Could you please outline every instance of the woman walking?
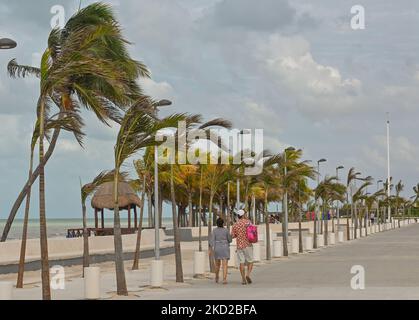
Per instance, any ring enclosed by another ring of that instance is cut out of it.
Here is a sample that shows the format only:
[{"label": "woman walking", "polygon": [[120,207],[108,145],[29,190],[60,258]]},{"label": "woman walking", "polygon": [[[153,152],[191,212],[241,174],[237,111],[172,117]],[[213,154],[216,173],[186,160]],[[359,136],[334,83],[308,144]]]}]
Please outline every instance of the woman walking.
[{"label": "woman walking", "polygon": [[212,249],[215,260],[215,280],[217,284],[219,281],[219,272],[222,263],[223,273],[223,284],[227,284],[227,273],[228,261],[230,257],[230,250],[229,245],[232,241],[232,238],[228,230],[229,229],[224,228],[224,221],[222,218],[218,218],[216,222],[217,228],[212,232],[211,237],[209,241],[211,250]]}]

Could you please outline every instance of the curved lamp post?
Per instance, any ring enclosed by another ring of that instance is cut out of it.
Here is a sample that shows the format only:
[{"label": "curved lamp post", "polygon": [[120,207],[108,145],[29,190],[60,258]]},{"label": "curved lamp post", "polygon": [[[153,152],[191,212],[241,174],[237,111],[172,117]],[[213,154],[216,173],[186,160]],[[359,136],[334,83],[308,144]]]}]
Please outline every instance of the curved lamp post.
[{"label": "curved lamp post", "polygon": [[16,47],[17,45],[17,44],[14,40],[7,38],[3,38],[1,39],[0,40],[0,49],[12,49]]},{"label": "curved lamp post", "polygon": [[[154,219],[155,227],[155,259],[158,260],[160,259],[160,248],[159,244],[160,240],[159,237],[160,219],[159,204],[158,171],[158,149],[157,144],[154,148],[154,159],[155,163],[154,170],[154,193],[155,215]],[[170,106],[172,103],[170,100],[164,99],[159,101],[153,105],[154,109],[154,114],[157,118],[158,111],[158,107],[166,106]]]}]

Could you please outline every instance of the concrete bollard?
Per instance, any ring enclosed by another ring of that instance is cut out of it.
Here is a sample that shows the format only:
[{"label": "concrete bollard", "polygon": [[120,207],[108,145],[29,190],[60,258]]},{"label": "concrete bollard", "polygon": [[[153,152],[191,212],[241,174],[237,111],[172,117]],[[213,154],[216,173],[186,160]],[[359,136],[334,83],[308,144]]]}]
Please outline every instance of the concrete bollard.
[{"label": "concrete bollard", "polygon": [[344,242],[345,237],[344,236],[344,232],[342,231],[338,231],[338,242],[340,243]]},{"label": "concrete bollard", "polygon": [[304,239],[304,250],[309,251],[309,250],[313,250],[313,237],[311,236],[306,236]]},{"label": "concrete bollard", "polygon": [[324,235],[322,234],[318,234],[317,237],[317,244],[318,248],[323,247],[324,245]]},{"label": "concrete bollard", "polygon": [[100,267],[87,267],[85,268],[84,269],[84,287],[85,299],[100,299],[101,295],[101,285],[100,287],[101,280],[100,271]]},{"label": "concrete bollard", "polygon": [[335,245],[336,239],[336,237],[335,233],[329,233],[329,237],[328,241],[329,245]]},{"label": "concrete bollard", "polygon": [[[206,253],[203,251],[195,251],[194,254],[193,269],[194,277],[201,276],[205,274],[205,261]],[[230,253],[230,258],[231,256],[231,251]]]},{"label": "concrete bollard", "polygon": [[296,254],[300,253],[299,252],[299,242],[298,238],[291,238],[291,253]]},{"label": "concrete bollard", "polygon": [[151,265],[151,287],[161,287],[163,283],[164,265],[163,260],[152,260]]},{"label": "concrete bollard", "polygon": [[273,257],[279,257],[283,256],[283,249],[282,240],[274,240],[273,243]]},{"label": "concrete bollard", "polygon": [[361,237],[365,237],[366,235],[366,231],[365,227],[362,227],[361,230]]},{"label": "concrete bollard", "polygon": [[257,262],[261,261],[261,255],[260,244],[258,243],[254,243],[253,246],[253,259],[256,263]]},{"label": "concrete bollard", "polygon": [[13,296],[13,283],[8,281],[1,281],[0,284],[0,300],[12,300]]},{"label": "concrete bollard", "polygon": [[230,259],[228,261],[228,267],[237,267],[236,258],[236,254],[237,256],[236,250],[237,246],[235,244],[231,244],[233,245],[230,245]]}]

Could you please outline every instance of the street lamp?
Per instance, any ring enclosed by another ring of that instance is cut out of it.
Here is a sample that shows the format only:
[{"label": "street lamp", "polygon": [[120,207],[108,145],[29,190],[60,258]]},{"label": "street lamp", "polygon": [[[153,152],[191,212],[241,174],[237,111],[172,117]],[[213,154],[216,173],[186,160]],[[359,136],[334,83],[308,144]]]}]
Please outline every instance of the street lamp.
[{"label": "street lamp", "polygon": [[[340,220],[339,207],[338,200],[336,200],[336,207],[337,223],[337,230],[340,231]],[[336,167],[336,178],[338,182],[339,180],[338,171],[345,168],[343,167],[345,166],[339,165],[341,166]]]},{"label": "street lamp", "polygon": [[284,150],[284,164],[285,162],[284,169],[284,192],[285,190],[283,201],[284,221],[284,231],[285,235],[284,240],[284,256],[288,256],[288,249],[287,245],[288,241],[288,194],[287,189],[285,185],[285,181],[287,173],[287,163],[286,165],[287,159],[287,152],[290,152],[295,151],[295,147],[288,147],[288,148]]},{"label": "street lamp", "polygon": [[[317,161],[317,186],[319,185],[320,181],[319,182],[320,174],[320,163],[328,161],[326,160],[328,159],[323,158]],[[315,220],[317,217],[317,215],[319,211],[318,204],[318,199],[316,199],[316,207],[317,211],[315,215]],[[320,224],[317,225],[318,232],[320,232]],[[321,215],[320,213],[320,217],[321,219]]]},{"label": "street lamp", "polygon": [[[155,259],[158,260],[160,259],[160,241],[159,237],[160,219],[159,205],[158,170],[158,148],[156,144],[154,147],[154,163],[155,161],[154,170],[154,195],[155,215],[154,219],[155,227]],[[164,99],[153,104],[154,112],[155,117],[157,118],[158,111],[157,107],[169,106],[173,103],[170,100]]]},{"label": "street lamp", "polygon": [[12,49],[16,47],[17,45],[17,44],[14,40],[7,38],[3,38],[1,39],[0,40],[0,49]]}]

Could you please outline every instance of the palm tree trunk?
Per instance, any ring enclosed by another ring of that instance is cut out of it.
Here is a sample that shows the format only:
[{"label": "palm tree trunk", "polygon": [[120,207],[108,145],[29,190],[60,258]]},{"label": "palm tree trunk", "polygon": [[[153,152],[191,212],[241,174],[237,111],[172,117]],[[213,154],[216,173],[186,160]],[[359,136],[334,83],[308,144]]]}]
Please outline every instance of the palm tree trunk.
[{"label": "palm tree trunk", "polygon": [[269,224],[268,207],[268,187],[265,187],[265,196],[264,207],[265,223],[266,237],[265,241],[266,245],[266,258],[267,260],[271,260],[271,256],[270,237],[270,228]]},{"label": "palm tree trunk", "polygon": [[209,240],[211,238],[212,230],[212,217],[213,213],[212,210],[214,193],[211,189],[210,194],[209,210],[208,221],[208,244],[209,260],[210,272],[214,273],[215,271],[214,255],[210,249]]},{"label": "palm tree trunk", "polygon": [[[281,224],[282,228],[283,249],[283,254],[284,256],[288,256],[288,236],[285,223],[285,212],[283,212]],[[284,198],[282,199],[283,206],[281,207],[285,208],[285,201],[288,201]]]},{"label": "palm tree trunk", "polygon": [[153,216],[152,199],[152,195],[150,190],[148,190],[147,194],[148,212],[148,228],[153,227],[153,221],[152,216]]},{"label": "palm tree trunk", "polygon": [[83,201],[82,206],[82,210],[83,230],[83,278],[84,276],[84,268],[89,267],[90,263],[89,258],[89,237],[87,227],[87,221],[86,206],[84,201]]},{"label": "palm tree trunk", "polygon": [[202,201],[203,183],[203,179],[202,166],[201,164],[200,173],[200,182],[199,201],[199,222],[198,220],[199,227],[199,240],[198,238],[199,244],[199,250],[201,253],[202,249]]},{"label": "palm tree trunk", "polygon": [[178,226],[176,224],[177,219],[176,204],[174,184],[173,167],[173,163],[170,166],[170,190],[171,194],[172,212],[173,224],[174,240],[175,254],[176,276],[176,282],[183,282],[183,275],[182,260],[181,253],[180,234]]},{"label": "palm tree trunk", "polygon": [[39,201],[40,211],[39,215],[40,225],[40,240],[41,262],[42,293],[43,300],[51,300],[50,281],[49,269],[48,246],[46,218],[45,195],[45,183],[44,166],[43,162],[44,158],[44,139],[45,131],[44,133],[45,126],[44,121],[45,123],[44,115],[45,117],[45,104],[43,100],[41,100],[39,117],[40,121],[39,149],[39,163],[41,164],[39,168]]},{"label": "palm tree trunk", "polygon": [[[323,219],[324,221],[324,243],[327,247],[328,243],[328,216],[326,213]],[[327,212],[326,206],[324,204],[324,208],[323,211],[326,212]]]},{"label": "palm tree trunk", "polygon": [[193,209],[192,202],[192,196],[191,192],[188,192],[188,201],[189,219],[188,223],[189,222],[188,226],[191,227],[193,227],[195,222]]},{"label": "palm tree trunk", "polygon": [[139,224],[137,232],[136,249],[135,248],[133,263],[132,270],[138,270],[139,268],[139,262],[141,243],[142,229],[143,219],[144,209],[144,205],[146,189],[145,176],[143,179],[143,191],[141,196],[141,200],[140,215]]},{"label": "palm tree trunk", "polygon": [[303,253],[303,247],[302,230],[302,214],[301,212],[302,210],[300,206],[299,211],[299,253]]},{"label": "palm tree trunk", "polygon": [[313,248],[316,249],[317,249],[317,212],[315,212],[313,222]]},{"label": "palm tree trunk", "polygon": [[47,151],[43,157],[42,161],[33,172],[23,187],[12,207],[7,220],[5,224],[0,242],[5,242],[7,238],[11,228],[13,222],[19,209],[21,204],[27,195],[33,183],[35,182],[39,175],[41,166],[44,167],[50,158],[55,148],[60,132],[60,128],[54,129],[54,131]]},{"label": "palm tree trunk", "polygon": [[346,218],[347,235],[347,241],[351,240],[350,239],[350,228],[349,221],[349,217]]},{"label": "palm tree trunk", "polygon": [[[26,199],[24,219],[23,226],[20,255],[18,273],[16,288],[23,288],[23,281],[25,262],[27,235],[28,223],[30,206],[31,192],[31,188],[29,188]],[[31,148],[29,175],[29,180],[32,175],[34,155],[34,150]]]},{"label": "palm tree trunk", "polygon": [[126,282],[123,255],[122,237],[121,230],[119,209],[118,193],[119,169],[120,168],[116,167],[114,177],[114,235],[115,257],[116,278],[117,284],[117,295],[127,296],[128,294]]}]

